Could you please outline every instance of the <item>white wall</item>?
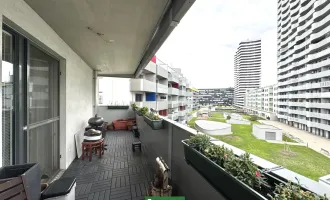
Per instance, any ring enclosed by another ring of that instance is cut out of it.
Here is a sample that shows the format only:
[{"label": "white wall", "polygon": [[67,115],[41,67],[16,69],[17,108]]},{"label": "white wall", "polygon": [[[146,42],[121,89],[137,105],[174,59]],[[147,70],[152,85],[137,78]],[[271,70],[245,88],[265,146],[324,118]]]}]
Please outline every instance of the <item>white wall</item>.
[{"label": "white wall", "polygon": [[130,108],[126,110],[127,109],[117,109],[119,110],[112,109],[108,109],[107,106],[98,106],[97,108],[97,112],[99,116],[103,117],[105,122],[110,122],[110,123],[114,121],[119,119],[123,119],[134,118],[135,116],[135,115],[134,111]]},{"label": "white wall", "polygon": [[252,134],[257,138],[260,139],[265,140],[266,134],[264,133],[269,132],[275,132],[276,136],[276,141],[282,141],[282,130],[280,129],[261,128],[257,127],[259,126],[253,125],[253,130]]},{"label": "white wall", "polygon": [[[60,78],[60,91],[61,89],[60,99],[61,103],[60,108],[61,117],[60,128],[60,152],[61,156],[60,163],[60,167],[63,169],[67,168],[71,162],[75,159],[76,153],[75,147],[74,134],[78,133],[82,134],[89,118],[93,115],[92,105],[93,91],[92,77],[93,73],[91,68],[72,50],[40,16],[22,0],[0,0],[0,18],[2,22],[7,22],[7,19],[14,24],[13,28],[19,30],[24,35],[38,44],[42,47],[57,54],[58,55],[54,55],[60,59],[61,69],[62,74]],[[0,36],[2,37],[2,32],[0,32]],[[0,56],[3,54],[0,51]]]}]

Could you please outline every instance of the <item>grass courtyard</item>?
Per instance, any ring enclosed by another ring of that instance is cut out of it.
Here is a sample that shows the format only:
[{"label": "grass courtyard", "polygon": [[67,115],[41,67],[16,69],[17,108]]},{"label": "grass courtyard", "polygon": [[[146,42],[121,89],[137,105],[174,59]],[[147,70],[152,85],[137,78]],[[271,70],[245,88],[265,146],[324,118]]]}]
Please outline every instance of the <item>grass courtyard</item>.
[{"label": "grass courtyard", "polygon": [[[252,125],[238,125],[232,124],[232,130],[233,134],[228,136],[215,136],[220,140],[246,151],[250,153],[287,168],[298,173],[314,180],[318,180],[318,178],[325,175],[330,174],[330,159],[323,155],[309,148],[302,146],[295,146],[291,145],[290,148],[291,152],[288,154],[283,144],[277,144],[269,143],[265,141],[256,139],[252,134]],[[216,113],[211,116],[208,120],[214,121],[225,122],[223,115]],[[194,118],[188,122],[188,125],[193,128],[194,123],[198,118]],[[295,142],[289,138],[285,137],[283,139],[289,142]]]}]

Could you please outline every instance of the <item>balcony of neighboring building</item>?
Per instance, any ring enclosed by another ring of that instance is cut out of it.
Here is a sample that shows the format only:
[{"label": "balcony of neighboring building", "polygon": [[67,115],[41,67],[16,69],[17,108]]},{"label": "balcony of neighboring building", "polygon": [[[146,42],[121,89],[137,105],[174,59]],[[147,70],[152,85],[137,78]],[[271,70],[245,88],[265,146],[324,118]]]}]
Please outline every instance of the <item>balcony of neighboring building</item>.
[{"label": "balcony of neighboring building", "polygon": [[139,79],[130,79],[130,91],[133,92],[156,92],[156,83],[155,81],[151,81],[146,79],[141,78]]},{"label": "balcony of neighboring building", "polygon": [[170,87],[168,89],[168,95],[177,96],[179,95],[179,89],[178,88]]},{"label": "balcony of neighboring building", "polygon": [[150,61],[144,69],[145,72],[147,73],[151,73],[156,74],[156,71],[157,67],[156,63],[155,63],[152,61]]},{"label": "balcony of neighboring building", "polygon": [[159,82],[158,84],[157,82],[157,93],[166,94],[168,94],[169,90],[167,83],[167,82],[164,84],[163,84]]},{"label": "balcony of neighboring building", "polygon": [[158,76],[164,79],[168,79],[168,72],[167,67],[168,69],[167,65],[157,65],[157,76]]}]

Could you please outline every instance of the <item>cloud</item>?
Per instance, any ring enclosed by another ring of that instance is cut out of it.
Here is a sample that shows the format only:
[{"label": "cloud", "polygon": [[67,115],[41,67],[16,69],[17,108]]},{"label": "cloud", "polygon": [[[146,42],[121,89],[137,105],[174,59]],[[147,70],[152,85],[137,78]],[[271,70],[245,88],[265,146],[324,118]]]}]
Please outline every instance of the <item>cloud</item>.
[{"label": "cloud", "polygon": [[[185,76],[192,81],[193,85],[198,88],[217,87],[226,87],[233,86],[234,82],[233,72],[234,56],[237,47],[240,42],[247,39],[253,39],[266,38],[268,41],[274,39],[271,35],[275,33],[276,36],[277,12],[277,0],[198,0],[192,7],[156,55],[162,60],[177,68],[181,68]],[[263,59],[263,65],[276,68],[276,46],[272,45],[267,41],[264,46],[268,59]],[[267,62],[274,62],[273,53],[275,56],[275,63],[270,64]],[[276,37],[274,42],[276,45]]]}]

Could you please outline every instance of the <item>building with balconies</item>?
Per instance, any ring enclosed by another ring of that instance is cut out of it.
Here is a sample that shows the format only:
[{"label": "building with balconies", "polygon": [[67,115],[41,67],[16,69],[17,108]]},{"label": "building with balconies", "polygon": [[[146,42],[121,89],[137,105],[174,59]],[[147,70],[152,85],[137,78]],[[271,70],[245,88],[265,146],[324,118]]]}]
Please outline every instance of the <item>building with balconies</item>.
[{"label": "building with balconies", "polygon": [[273,85],[269,86],[259,88],[251,89],[250,89],[246,91],[244,102],[244,111],[250,114],[256,115],[263,118],[272,120],[276,120],[276,113],[274,107],[277,111],[277,109],[275,105],[277,105],[277,87],[276,85]]},{"label": "building with balconies", "polygon": [[329,47],[330,41],[328,24],[330,21],[330,1],[318,1],[314,0],[308,1],[292,1],[280,0],[278,3],[278,97],[278,115],[279,121],[323,137],[330,138],[330,130],[328,126],[330,123],[330,98],[329,94],[330,90],[330,51]]},{"label": "building with balconies", "polygon": [[132,104],[133,102],[139,107],[146,107],[150,108],[157,110],[160,115],[164,116],[168,116],[170,119],[184,123],[187,118],[187,113],[192,112],[193,104],[193,93],[191,89],[191,83],[185,78],[181,72],[181,69],[177,68],[173,69],[155,57],[153,58],[142,72],[138,78],[134,79],[130,79],[130,90],[132,94]]},{"label": "building with balconies", "polygon": [[234,58],[234,104],[236,107],[243,108],[244,106],[244,99],[246,91],[249,89],[259,88],[261,83],[261,40],[255,40],[251,41],[245,41],[240,43]]},{"label": "building with balconies", "polygon": [[198,101],[198,104],[205,105],[212,105],[216,106],[220,105],[229,106],[233,105],[234,95],[234,88],[210,88],[208,89],[198,89],[198,93],[195,94],[196,101]]}]

